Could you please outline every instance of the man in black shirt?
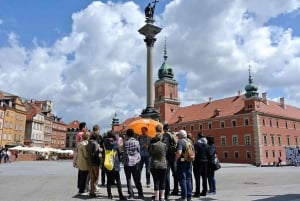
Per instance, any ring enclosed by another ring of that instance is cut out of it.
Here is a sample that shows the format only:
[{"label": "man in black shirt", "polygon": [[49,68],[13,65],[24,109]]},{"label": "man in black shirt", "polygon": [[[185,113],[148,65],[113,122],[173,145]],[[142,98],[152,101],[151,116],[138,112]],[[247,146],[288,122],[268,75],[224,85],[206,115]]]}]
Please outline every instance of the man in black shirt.
[{"label": "man in black shirt", "polygon": [[[206,196],[207,190],[207,166],[209,155],[209,147],[207,143],[207,139],[203,136],[201,132],[198,135],[198,139],[195,143],[195,160],[193,165],[193,169],[196,187],[195,188],[195,194],[192,196],[195,197]],[[200,175],[202,179],[202,191],[200,194]]]},{"label": "man in black shirt", "polygon": [[163,138],[163,142],[167,145],[168,149],[167,156],[166,154],[167,162],[166,182],[165,196],[166,200],[169,196],[170,192],[170,170],[172,171],[173,181],[174,181],[173,190],[171,194],[174,195],[178,195],[178,184],[179,186],[178,180],[177,167],[177,163],[175,158],[176,152],[176,145],[177,143],[176,136],[169,131],[169,125],[167,124],[166,123],[163,127],[164,133]]}]

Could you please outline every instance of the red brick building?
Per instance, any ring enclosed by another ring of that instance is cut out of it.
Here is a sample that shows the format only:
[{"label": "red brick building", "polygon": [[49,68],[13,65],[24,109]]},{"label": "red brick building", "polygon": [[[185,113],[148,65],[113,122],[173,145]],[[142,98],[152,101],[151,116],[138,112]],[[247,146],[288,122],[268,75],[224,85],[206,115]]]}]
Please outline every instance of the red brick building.
[{"label": "red brick building", "polygon": [[[300,151],[299,147],[300,131],[300,108],[285,104],[284,98],[280,98],[280,103],[268,100],[266,92],[260,97],[258,93],[258,87],[254,84],[249,69],[249,74],[248,83],[245,87],[246,94],[239,93],[235,96],[225,98],[216,100],[210,99],[209,101],[184,107],[180,107],[178,91],[178,83],[174,78],[173,70],[169,66],[167,62],[167,54],[165,48],[164,61],[158,72],[158,79],[155,83],[155,107],[161,114],[161,122],[169,124],[172,131],[176,131],[183,129],[190,133],[195,137],[200,131],[207,135],[211,135],[214,137],[219,159],[223,162],[238,163],[249,163],[259,165],[272,165],[278,161],[278,157],[282,158],[283,164],[296,160],[300,161]],[[128,124],[136,118],[131,118],[114,128],[115,131],[124,132],[127,128]]]}]

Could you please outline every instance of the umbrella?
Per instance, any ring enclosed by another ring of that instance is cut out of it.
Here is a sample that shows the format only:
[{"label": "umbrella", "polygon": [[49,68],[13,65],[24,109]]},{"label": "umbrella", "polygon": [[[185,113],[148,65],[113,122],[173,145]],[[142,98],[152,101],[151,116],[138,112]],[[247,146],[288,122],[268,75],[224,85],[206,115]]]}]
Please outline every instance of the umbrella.
[{"label": "umbrella", "polygon": [[147,119],[143,118],[134,121],[129,124],[129,128],[133,129],[136,134],[141,135],[141,129],[142,127],[146,127],[148,130],[147,135],[150,137],[154,137],[156,134],[156,129],[155,129],[157,125],[160,125],[162,127],[164,126],[159,122],[152,119]]}]

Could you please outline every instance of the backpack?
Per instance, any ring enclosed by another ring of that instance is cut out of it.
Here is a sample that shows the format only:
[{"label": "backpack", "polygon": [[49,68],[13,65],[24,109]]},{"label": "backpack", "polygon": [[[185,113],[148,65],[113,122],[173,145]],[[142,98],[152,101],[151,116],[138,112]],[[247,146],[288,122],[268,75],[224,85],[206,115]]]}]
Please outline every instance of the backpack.
[{"label": "backpack", "polygon": [[90,162],[94,164],[100,165],[101,161],[99,154],[100,156],[100,147],[97,143],[96,145],[97,142],[93,140],[89,140],[88,145],[87,143],[86,148],[89,154]]},{"label": "backpack", "polygon": [[195,159],[195,152],[193,142],[192,144],[191,140],[187,139],[184,139],[186,146],[185,152],[183,154],[185,160],[189,162],[193,162]]},{"label": "backpack", "polygon": [[110,150],[105,149],[104,167],[108,170],[113,170],[114,166],[114,161],[116,153],[116,151],[114,149]]},{"label": "backpack", "polygon": [[177,143],[178,141],[177,136],[176,136],[173,134],[169,132],[166,133],[170,136],[168,146],[168,153],[172,153],[175,154],[175,153],[177,149]]}]

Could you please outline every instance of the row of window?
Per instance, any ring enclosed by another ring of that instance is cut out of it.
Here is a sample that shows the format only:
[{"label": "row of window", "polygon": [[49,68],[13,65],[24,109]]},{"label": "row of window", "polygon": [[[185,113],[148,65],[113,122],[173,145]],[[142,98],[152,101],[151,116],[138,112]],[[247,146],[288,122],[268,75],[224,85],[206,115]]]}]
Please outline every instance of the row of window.
[{"label": "row of window", "polygon": [[[24,115],[22,115],[16,114],[16,120],[23,120],[24,119]],[[6,116],[7,116],[10,117],[8,116],[13,117],[14,116],[14,112],[6,111]],[[4,111],[0,111],[0,119],[4,119]]]},{"label": "row of window", "polygon": [[42,140],[43,139],[43,135],[40,133],[33,133],[32,135],[32,139],[35,140]]},{"label": "row of window", "polygon": [[[275,158],[280,157],[281,159],[282,155],[281,150],[278,151],[278,155],[276,157],[276,152],[277,151],[273,150],[271,152],[271,157],[275,159]],[[240,155],[239,153],[241,152],[237,151],[234,151],[233,156],[235,159],[239,159]],[[246,151],[246,157],[247,159],[251,159],[252,156],[251,151]],[[228,157],[228,152],[226,151],[223,152],[223,156],[226,160]],[[269,153],[268,149],[267,151],[266,149],[265,154],[266,159],[270,158]]]},{"label": "row of window", "polygon": [[[273,127],[273,123],[274,121],[273,119],[269,119],[269,126],[272,127]],[[280,124],[279,120],[274,120],[276,121],[275,123],[277,128],[281,127],[280,126]],[[289,127],[289,123],[290,122],[286,121],[284,123],[285,128],[288,129]],[[266,126],[266,121],[268,121],[264,118],[263,117],[262,122],[263,126]],[[292,125],[293,125],[293,129],[296,129],[296,122],[293,122]]]},{"label": "row of window", "polygon": [[[236,119],[232,119],[230,122],[230,125],[226,125],[229,123],[228,122],[224,120],[220,120],[219,123],[218,127],[214,127],[217,128],[235,127],[242,126],[247,126],[250,124],[249,119],[250,118],[245,118],[243,119],[243,123],[242,125],[238,125]],[[199,130],[203,130],[204,125],[207,126],[207,129],[212,129],[214,128],[213,125],[217,125],[210,121],[208,122],[199,124],[198,127]],[[295,129],[297,128],[296,123],[297,122],[288,123],[290,122],[286,121],[284,122],[285,128],[287,128],[288,129],[290,124],[291,124],[294,126],[291,128]],[[192,124],[191,126],[190,124],[190,131],[195,131],[193,130],[198,129],[194,127],[196,126]],[[269,124],[271,128],[273,125],[273,119],[269,119]],[[279,128],[280,126],[280,121],[278,120],[276,120],[276,127]],[[262,122],[263,126],[266,126],[266,119],[264,118],[263,117]],[[187,126],[183,126],[182,129],[186,130]],[[177,131],[177,127],[173,130]]]},{"label": "row of window", "polygon": [[[6,116],[9,117],[14,117],[15,116],[15,112],[11,111],[6,111]],[[16,113],[16,120],[24,120],[25,115],[23,115]],[[3,116],[3,112],[0,112],[0,118],[5,118]]]},{"label": "row of window", "polygon": [[21,139],[21,135],[19,134],[10,134],[2,133],[4,134],[0,134],[0,141],[3,140],[10,140],[8,141],[12,140],[12,136],[14,136],[14,141],[20,141]]},{"label": "row of window", "polygon": [[[238,135],[232,135],[231,140],[231,145],[236,146],[240,145],[238,137]],[[244,140],[242,144],[245,145],[249,145],[247,146],[251,145],[251,136],[250,134],[246,134],[245,136],[244,134]],[[221,136],[220,139],[220,146],[228,146],[227,139],[227,137],[225,136]]]},{"label": "row of window", "polygon": [[37,114],[33,119],[35,120],[44,122],[44,116],[40,115]]},{"label": "row of window", "polygon": [[[234,151],[233,156],[235,159],[239,159],[240,155],[239,153],[241,152],[237,151]],[[246,151],[246,157],[247,159],[251,159],[252,157],[251,151]],[[228,157],[228,152],[226,151],[223,152],[223,156],[226,160]]]},{"label": "row of window", "polygon": [[[243,124],[242,125],[238,125],[236,119],[232,119],[230,122],[230,125],[226,125],[225,120],[220,120],[219,125],[218,127],[213,127],[213,125],[216,125],[211,121],[205,123],[201,123],[198,125],[198,129],[198,130],[202,130],[204,129],[204,125],[207,126],[207,129],[220,128],[230,127],[247,126],[249,125],[249,120],[248,118],[244,118],[243,120]],[[193,125],[190,125],[190,131],[195,131],[193,130],[197,129],[196,127],[195,129],[195,125],[191,124]],[[185,130],[186,130],[186,126],[183,126],[182,129]],[[177,128],[173,129],[176,131],[177,131]]]},{"label": "row of window", "polygon": [[[267,160],[269,157],[269,151],[267,150],[265,150],[265,156]],[[277,157],[276,156],[276,154],[275,150],[273,150],[271,151],[272,157],[273,158]],[[280,150],[279,149],[278,156],[279,157],[281,158],[282,156],[282,154]]]},{"label": "row of window", "polygon": [[[281,146],[282,142],[282,139],[280,135],[275,136],[275,134],[271,134],[270,136],[271,144],[272,146],[277,145]],[[264,145],[268,145],[268,138],[267,134],[263,134],[263,141]],[[288,134],[286,137],[286,145],[289,146],[291,145],[291,138]],[[299,146],[298,140],[298,136],[294,136],[295,144],[297,146]]]},{"label": "row of window", "polygon": [[53,123],[52,128],[59,130],[66,131],[67,131],[67,130],[66,126],[59,124],[57,124]]},{"label": "row of window", "polygon": [[38,130],[42,131],[43,129],[43,124],[35,122],[33,122],[33,128],[36,130]]},{"label": "row of window", "polygon": [[[12,129],[13,127],[13,122],[5,121],[4,124],[4,128],[7,128]],[[19,124],[16,124],[15,126],[15,130],[24,130],[22,129],[23,127],[23,126]],[[0,129],[3,129],[3,125],[1,121],[0,124]]]},{"label": "row of window", "polygon": [[51,144],[57,144],[60,145],[58,144],[63,145],[66,143],[64,141],[58,140],[51,140]]}]

